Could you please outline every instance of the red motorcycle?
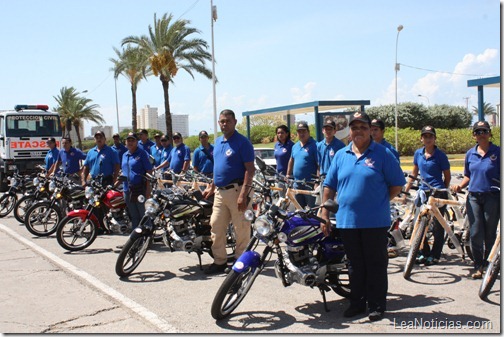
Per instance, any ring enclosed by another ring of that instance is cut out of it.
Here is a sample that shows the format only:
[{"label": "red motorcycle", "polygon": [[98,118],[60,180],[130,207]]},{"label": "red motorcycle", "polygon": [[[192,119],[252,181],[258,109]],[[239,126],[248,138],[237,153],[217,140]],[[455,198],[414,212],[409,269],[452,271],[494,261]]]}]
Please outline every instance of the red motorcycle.
[{"label": "red motorcycle", "polygon": [[61,247],[70,251],[78,251],[89,247],[94,241],[99,233],[108,234],[129,234],[132,229],[132,225],[131,221],[122,192],[116,190],[111,186],[104,187],[101,183],[100,176],[89,184],[85,189],[85,195],[88,201],[87,208],[72,211],[58,224],[56,234],[57,240]]}]

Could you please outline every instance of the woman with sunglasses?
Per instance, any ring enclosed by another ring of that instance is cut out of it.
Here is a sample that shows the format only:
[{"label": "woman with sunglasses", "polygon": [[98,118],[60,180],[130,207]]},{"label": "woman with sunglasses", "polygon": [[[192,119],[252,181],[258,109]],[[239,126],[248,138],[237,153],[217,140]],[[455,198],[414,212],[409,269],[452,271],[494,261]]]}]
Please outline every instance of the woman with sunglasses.
[{"label": "woman with sunglasses", "polygon": [[462,188],[468,187],[469,194],[467,198],[467,213],[470,225],[471,248],[474,259],[474,266],[475,270],[472,274],[472,279],[481,279],[483,272],[485,262],[496,238],[497,225],[500,219],[500,190],[494,187],[499,186],[500,174],[500,147],[493,144],[490,140],[492,136],[491,130],[487,121],[478,121],[473,126],[473,136],[477,143],[475,147],[471,148],[466,154],[465,158],[464,177],[459,185],[450,187],[453,191],[460,192]]}]

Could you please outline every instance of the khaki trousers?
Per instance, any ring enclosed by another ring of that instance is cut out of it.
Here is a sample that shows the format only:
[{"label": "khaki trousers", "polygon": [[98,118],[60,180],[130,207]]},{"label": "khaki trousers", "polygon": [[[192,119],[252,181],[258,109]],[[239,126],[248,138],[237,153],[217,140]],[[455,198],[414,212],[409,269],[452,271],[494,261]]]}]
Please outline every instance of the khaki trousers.
[{"label": "khaki trousers", "polygon": [[[244,219],[244,212],[238,211],[237,200],[241,191],[242,186],[235,185],[237,187],[226,190],[222,190],[216,189],[212,213],[210,221],[212,237],[212,250],[214,258],[214,263],[220,265],[227,263],[226,240],[227,229],[230,222],[232,222],[236,236],[236,242],[235,257],[238,258],[244,251],[250,239],[251,231],[251,222]],[[246,207],[251,210],[251,201]],[[251,192],[248,193],[250,197]]]}]

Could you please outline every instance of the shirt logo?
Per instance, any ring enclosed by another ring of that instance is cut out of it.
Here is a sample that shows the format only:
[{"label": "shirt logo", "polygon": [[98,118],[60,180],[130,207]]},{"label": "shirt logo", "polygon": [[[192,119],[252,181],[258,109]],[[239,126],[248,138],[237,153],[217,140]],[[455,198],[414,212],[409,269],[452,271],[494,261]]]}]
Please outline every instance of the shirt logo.
[{"label": "shirt logo", "polygon": [[369,168],[374,168],[374,165],[375,161],[374,161],[370,158],[366,158],[364,162],[364,166],[371,167]]},{"label": "shirt logo", "polygon": [[226,156],[230,157],[228,156],[230,156],[234,153],[233,152],[231,149],[229,149],[225,152]]},{"label": "shirt logo", "polygon": [[177,150],[177,153],[180,154],[182,152],[179,150]]},{"label": "shirt logo", "polygon": [[288,151],[286,150],[288,149],[284,148],[283,147],[282,152],[286,153]]},{"label": "shirt logo", "polygon": [[100,157],[103,159],[105,159],[106,155],[105,157],[105,154],[101,154]]},{"label": "shirt logo", "polygon": [[140,160],[140,156],[138,156],[134,158],[136,161]]},{"label": "shirt logo", "polygon": [[353,116],[356,118],[357,118],[361,117],[361,113],[360,112],[356,112],[356,114],[355,112]]},{"label": "shirt logo", "polygon": [[329,153],[330,156],[334,156],[335,153],[333,149],[331,149]]},{"label": "shirt logo", "polygon": [[308,148],[305,148],[304,151],[307,152],[308,152]]},{"label": "shirt logo", "polygon": [[495,161],[497,158],[498,157],[494,154],[493,154],[489,157],[491,161]]},{"label": "shirt logo", "polygon": [[69,154],[72,156],[76,155],[72,152]]}]

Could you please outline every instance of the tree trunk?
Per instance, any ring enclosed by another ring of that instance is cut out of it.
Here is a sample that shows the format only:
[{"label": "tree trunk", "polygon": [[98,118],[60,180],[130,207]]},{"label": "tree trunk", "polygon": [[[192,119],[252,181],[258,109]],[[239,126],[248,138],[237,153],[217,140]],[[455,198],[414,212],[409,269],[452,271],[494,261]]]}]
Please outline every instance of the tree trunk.
[{"label": "tree trunk", "polygon": [[136,89],[133,84],[131,87],[132,97],[132,131],[136,133],[137,131],[137,110],[136,93]]},{"label": "tree trunk", "polygon": [[163,87],[164,100],[165,108],[165,117],[166,129],[166,133],[170,138],[168,139],[172,139],[173,130],[172,129],[172,120],[169,101],[169,95],[168,91],[169,87],[169,80],[161,74],[160,79],[161,80]]},{"label": "tree trunk", "polygon": [[71,119],[67,119],[67,123],[66,121],[67,127],[66,126],[67,137],[70,138],[71,138],[70,133],[72,129],[72,121]]},{"label": "tree trunk", "polygon": [[79,127],[80,125],[75,124],[74,126],[75,128],[78,141],[78,148],[82,150],[82,142],[80,132],[80,127]]}]

